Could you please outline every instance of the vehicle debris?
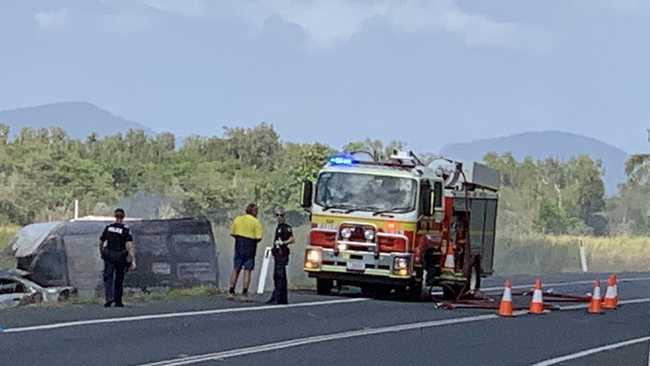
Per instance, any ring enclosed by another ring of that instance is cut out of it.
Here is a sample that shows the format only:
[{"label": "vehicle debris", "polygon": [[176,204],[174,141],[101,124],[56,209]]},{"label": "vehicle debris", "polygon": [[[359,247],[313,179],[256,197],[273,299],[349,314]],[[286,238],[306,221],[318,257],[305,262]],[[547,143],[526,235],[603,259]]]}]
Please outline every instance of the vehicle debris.
[{"label": "vehicle debris", "polygon": [[66,301],[70,296],[75,294],[76,290],[72,287],[68,286],[44,287],[26,278],[27,272],[18,270],[8,270],[6,271],[0,271],[0,309],[40,303],[54,303]]}]

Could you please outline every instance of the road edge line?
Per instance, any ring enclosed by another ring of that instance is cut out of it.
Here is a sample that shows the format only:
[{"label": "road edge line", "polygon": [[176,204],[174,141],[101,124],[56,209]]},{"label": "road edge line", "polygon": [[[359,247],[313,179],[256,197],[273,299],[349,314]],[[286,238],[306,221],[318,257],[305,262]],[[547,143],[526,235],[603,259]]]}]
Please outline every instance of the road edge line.
[{"label": "road edge line", "polygon": [[[650,298],[636,298],[638,299],[620,300],[619,300],[618,304],[622,305],[629,304],[633,304],[646,303],[650,302]],[[585,309],[589,307],[589,305],[587,304],[578,304],[580,305],[576,305],[558,306],[559,310],[572,310]]]},{"label": "road edge line", "polygon": [[104,318],[75,321],[29,326],[9,328],[5,328],[0,334],[15,333],[34,331],[58,329],[79,326],[113,323],[117,323],[150,320],[208,315],[214,315],[228,313],[250,312],[254,311],[273,310],[277,310],[291,308],[295,308],[360,302],[369,300],[365,298],[352,298],[350,299],[341,299],[299,303],[284,305],[245,306],[233,308],[228,308],[172,313],[164,313],[113,318]]},{"label": "road edge line", "polygon": [[[593,280],[583,280],[579,281],[562,282],[550,283],[545,283],[544,286],[545,288],[556,287],[563,287],[567,286],[589,284],[593,284]],[[650,281],[650,277],[632,277],[630,278],[623,278],[616,280],[619,282],[631,282]],[[503,286],[496,286],[480,289],[484,292],[499,291],[503,290]],[[535,285],[531,284],[530,285],[526,284],[527,285],[518,285],[512,286],[512,289],[530,289]]]},{"label": "road edge line", "polygon": [[609,344],[601,346],[562,356],[535,363],[530,366],[549,366],[554,365],[559,363],[584,357],[594,354],[611,350],[650,341],[650,336],[644,336],[646,337],[637,338],[617,343]]}]

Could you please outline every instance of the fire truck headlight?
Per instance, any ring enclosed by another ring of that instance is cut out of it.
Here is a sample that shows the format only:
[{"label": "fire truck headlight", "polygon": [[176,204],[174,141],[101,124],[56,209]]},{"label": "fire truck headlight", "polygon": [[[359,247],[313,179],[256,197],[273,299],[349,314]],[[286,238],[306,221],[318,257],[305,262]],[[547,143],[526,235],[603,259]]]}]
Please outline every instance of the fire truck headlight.
[{"label": "fire truck headlight", "polygon": [[340,233],[342,238],[346,240],[349,240],[351,237],[352,233],[352,229],[348,227],[341,229],[341,231]]},{"label": "fire truck headlight", "polygon": [[404,257],[396,257],[394,258],[393,267],[393,272],[398,275],[403,276],[404,276],[408,275],[409,259]]},{"label": "fire truck headlight", "polygon": [[375,233],[374,230],[367,230],[364,232],[364,236],[367,241],[373,241],[375,237]]},{"label": "fire truck headlight", "polygon": [[316,269],[320,267],[322,259],[322,255],[320,250],[312,249],[308,249],[306,253],[305,262],[305,268],[310,269]]}]

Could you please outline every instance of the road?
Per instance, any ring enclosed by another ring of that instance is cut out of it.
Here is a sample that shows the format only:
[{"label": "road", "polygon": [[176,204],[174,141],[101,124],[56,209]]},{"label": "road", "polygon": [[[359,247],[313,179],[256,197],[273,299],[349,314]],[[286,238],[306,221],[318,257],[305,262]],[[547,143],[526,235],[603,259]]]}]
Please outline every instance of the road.
[{"label": "road", "polygon": [[[354,293],[325,297],[306,292],[290,293],[291,306],[265,306],[261,297],[250,303],[229,302],[222,297],[189,299],[171,302],[134,305],[121,309],[106,309],[97,305],[70,306],[53,308],[32,307],[6,310],[0,313],[0,365],[144,365],[148,366],[195,365],[468,365],[649,365],[650,333],[650,273],[619,274],[619,291],[623,305],[617,310],[601,315],[588,315],[584,308],[561,310],[538,316],[523,314],[511,319],[497,318],[492,310],[437,310],[431,302],[408,302],[359,298]],[[557,292],[583,294],[590,291],[594,274],[544,276],[544,281]],[[533,282],[533,277],[516,277],[513,282],[526,288]],[[484,288],[497,287],[502,279],[491,279],[484,282]],[[489,291],[498,298],[499,288]],[[606,275],[597,275],[604,281]]]}]

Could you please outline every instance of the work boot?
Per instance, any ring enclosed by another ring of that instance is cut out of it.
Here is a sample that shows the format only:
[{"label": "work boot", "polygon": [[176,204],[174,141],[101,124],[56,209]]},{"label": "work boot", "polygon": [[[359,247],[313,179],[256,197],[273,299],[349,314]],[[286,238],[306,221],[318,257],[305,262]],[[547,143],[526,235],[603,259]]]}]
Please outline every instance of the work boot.
[{"label": "work boot", "polygon": [[115,307],[121,308],[125,306],[124,305],[122,302],[116,302],[115,305]]},{"label": "work boot", "polygon": [[270,305],[278,304],[277,303],[274,298],[271,299],[265,302],[265,304]]},{"label": "work boot", "polygon": [[110,306],[114,303],[111,301],[109,301],[105,303],[104,306],[106,308],[112,307]]}]

